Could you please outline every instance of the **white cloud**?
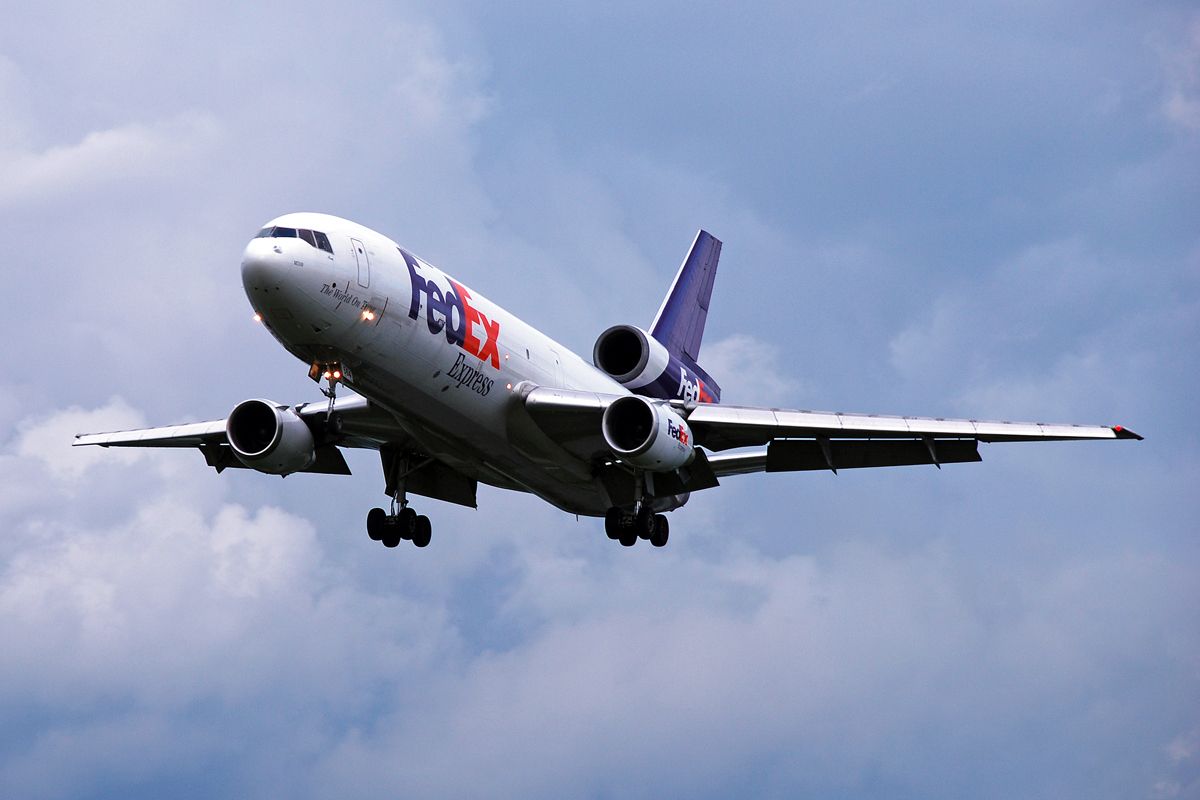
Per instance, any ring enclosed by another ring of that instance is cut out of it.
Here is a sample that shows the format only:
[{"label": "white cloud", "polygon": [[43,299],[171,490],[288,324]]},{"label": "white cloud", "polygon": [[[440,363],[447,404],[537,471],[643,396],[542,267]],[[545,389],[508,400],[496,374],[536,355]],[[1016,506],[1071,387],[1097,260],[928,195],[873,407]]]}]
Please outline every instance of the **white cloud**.
[{"label": "white cloud", "polygon": [[[444,529],[430,551],[386,552],[357,534],[352,541],[385,577],[373,590],[359,569],[330,551],[347,543],[323,536],[302,515],[268,506],[246,508],[204,489],[199,460],[168,453],[124,463],[117,452],[76,462],[79,449],[48,453],[79,426],[139,424],[143,415],[119,399],[93,410],[74,408],[24,421],[2,457],[11,475],[33,474],[29,502],[12,519],[0,589],[0,640],[22,643],[0,653],[0,704],[33,720],[0,758],[0,777],[30,797],[75,794],[102,774],[122,786],[179,776],[196,760],[231,760],[251,796],[278,769],[299,794],[387,794],[396,784],[432,797],[492,792],[558,796],[582,786],[621,793],[707,792],[753,765],[781,785],[827,791],[875,774],[919,792],[936,789],[906,768],[930,743],[910,737],[920,727],[990,733],[940,737],[935,746],[972,764],[973,748],[1019,736],[1040,707],[1053,704],[1062,730],[1078,731],[1094,692],[1125,681],[1124,663],[1144,670],[1178,617],[1188,570],[1153,558],[1099,558],[1050,566],[1007,565],[1008,610],[1000,614],[967,577],[971,565],[935,546],[892,552],[865,544],[838,546],[822,557],[766,556],[730,538],[722,548],[690,547],[686,526],[668,551],[614,548],[594,525],[564,526],[558,513],[529,513],[529,497],[491,503],[483,517],[494,538]],[[71,502],[93,482],[102,483],[114,510],[99,520]],[[1119,713],[1144,714],[1172,690],[1136,692]],[[462,598],[463,587],[480,571],[499,584],[480,597]],[[494,626],[508,631],[487,645],[464,638],[467,627]],[[66,770],[56,766],[91,735],[105,740]],[[273,747],[230,756],[224,742],[263,738]],[[747,515],[742,526],[786,523]]]},{"label": "white cloud", "polygon": [[44,466],[54,478],[61,480],[78,479],[88,470],[102,463],[130,464],[147,454],[146,450],[122,448],[111,450],[92,447],[74,448],[73,444],[76,434],[127,430],[147,426],[144,417],[119,397],[111,399],[104,407],[92,410],[75,407],[57,412],[46,418],[27,421],[22,425],[15,451],[18,456]]},{"label": "white cloud", "polygon": [[220,128],[212,117],[201,114],[185,114],[174,118],[150,124],[135,123],[89,133],[77,144],[54,146],[38,152],[18,152],[0,153],[0,169],[6,177],[0,187],[0,208],[37,203],[90,192],[118,183],[127,187],[145,179],[163,179],[175,173],[181,165],[203,154],[218,139]]},{"label": "white cloud", "polygon": [[722,402],[755,405],[790,406],[798,402],[799,382],[793,377],[792,362],[782,358],[779,347],[748,334],[734,334],[718,341],[706,344],[703,349],[701,362],[705,369],[722,388]]}]

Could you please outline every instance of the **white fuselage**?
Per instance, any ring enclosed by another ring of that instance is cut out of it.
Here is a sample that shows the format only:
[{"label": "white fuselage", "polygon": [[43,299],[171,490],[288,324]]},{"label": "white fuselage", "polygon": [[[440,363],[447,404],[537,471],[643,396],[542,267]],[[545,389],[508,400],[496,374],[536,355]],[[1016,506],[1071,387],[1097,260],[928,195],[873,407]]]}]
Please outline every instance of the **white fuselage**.
[{"label": "white fuselage", "polygon": [[242,264],[243,284],[252,306],[284,348],[307,364],[337,363],[345,367],[345,384],[394,415],[412,438],[411,446],[484,483],[530,491],[561,508],[576,513],[603,514],[609,503],[591,465],[571,456],[527,425],[512,391],[523,383],[617,395],[630,394],[624,387],[557,342],[377,232],[346,220],[324,214],[294,213],[274,219],[266,225],[324,232],[333,253],[318,248],[301,238],[255,238],[247,245]]}]

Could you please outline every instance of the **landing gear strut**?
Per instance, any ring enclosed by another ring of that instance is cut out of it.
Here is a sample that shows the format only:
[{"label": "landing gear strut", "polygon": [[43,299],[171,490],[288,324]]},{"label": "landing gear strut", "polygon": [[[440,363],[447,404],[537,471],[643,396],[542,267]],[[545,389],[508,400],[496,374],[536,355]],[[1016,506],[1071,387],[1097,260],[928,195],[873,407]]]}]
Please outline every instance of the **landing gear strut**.
[{"label": "landing gear strut", "polygon": [[427,458],[414,464],[414,459],[407,454],[391,451],[383,452],[385,476],[387,481],[386,492],[392,497],[390,514],[379,508],[374,508],[367,514],[367,533],[372,540],[381,541],[386,547],[395,548],[401,540],[411,541],[415,546],[423,548],[431,542],[432,528],[428,517],[418,514],[408,505],[405,480],[408,475],[429,463],[433,459]]},{"label": "landing gear strut", "polygon": [[605,515],[605,530],[609,538],[620,542],[622,546],[631,547],[640,539],[647,540],[655,547],[665,547],[669,537],[669,522],[664,514],[654,514],[648,505],[644,503],[635,512],[629,513],[617,508],[610,509]]}]

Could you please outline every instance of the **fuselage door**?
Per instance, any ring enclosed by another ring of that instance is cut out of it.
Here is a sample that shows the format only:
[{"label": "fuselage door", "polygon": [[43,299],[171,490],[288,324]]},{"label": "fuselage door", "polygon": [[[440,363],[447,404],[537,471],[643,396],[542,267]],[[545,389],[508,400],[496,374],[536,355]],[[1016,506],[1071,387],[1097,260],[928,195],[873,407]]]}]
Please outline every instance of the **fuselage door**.
[{"label": "fuselage door", "polygon": [[369,287],[370,281],[370,268],[369,257],[363,242],[357,239],[351,238],[352,247],[357,264],[357,280],[359,285],[364,288]]}]

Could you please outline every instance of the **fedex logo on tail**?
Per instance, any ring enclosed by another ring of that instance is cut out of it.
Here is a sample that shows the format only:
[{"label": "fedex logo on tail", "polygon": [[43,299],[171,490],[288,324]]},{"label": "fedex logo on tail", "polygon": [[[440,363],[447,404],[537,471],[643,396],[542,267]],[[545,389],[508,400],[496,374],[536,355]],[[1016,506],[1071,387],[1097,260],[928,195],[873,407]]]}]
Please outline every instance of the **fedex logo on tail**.
[{"label": "fedex logo on tail", "polygon": [[680,366],[680,381],[677,396],[686,401],[692,401],[702,403],[711,403],[715,400],[706,389],[704,382],[698,376],[693,382],[685,366]]},{"label": "fedex logo on tail", "polygon": [[499,322],[491,320],[471,304],[471,293],[463,286],[448,278],[449,287],[443,289],[432,279],[419,274],[419,266],[411,255],[401,250],[410,274],[412,291],[409,318],[419,320],[422,295],[426,298],[426,321],[429,332],[436,335],[444,332],[447,341],[458,346],[471,355],[489,362],[494,369],[500,370],[500,361],[498,353]]}]

